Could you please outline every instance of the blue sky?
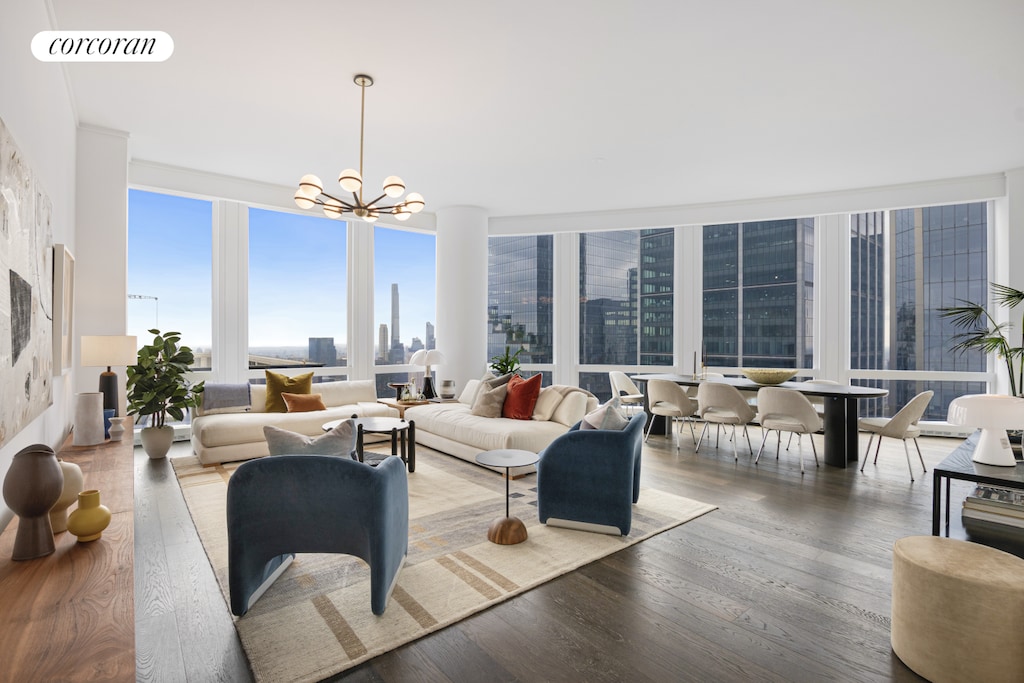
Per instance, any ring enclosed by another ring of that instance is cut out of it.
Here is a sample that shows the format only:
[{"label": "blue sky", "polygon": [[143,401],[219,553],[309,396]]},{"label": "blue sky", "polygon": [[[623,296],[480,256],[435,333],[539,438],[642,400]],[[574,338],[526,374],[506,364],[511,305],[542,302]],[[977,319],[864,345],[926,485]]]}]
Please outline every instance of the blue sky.
[{"label": "blue sky", "polygon": [[[373,340],[380,322],[390,325],[391,283],[399,283],[402,340],[407,346],[414,336],[424,338],[426,321],[435,322],[435,238],[430,235],[323,218],[251,208],[249,246],[249,346],[306,346],[310,337],[333,337],[339,345],[347,338],[345,313],[347,272],[346,229],[374,229],[375,241],[375,315]],[[128,333],[144,335],[149,327],[183,332],[183,342],[193,347],[207,347],[211,344],[212,238],[212,202],[135,190],[129,192],[128,293],[159,299],[128,300]]]}]

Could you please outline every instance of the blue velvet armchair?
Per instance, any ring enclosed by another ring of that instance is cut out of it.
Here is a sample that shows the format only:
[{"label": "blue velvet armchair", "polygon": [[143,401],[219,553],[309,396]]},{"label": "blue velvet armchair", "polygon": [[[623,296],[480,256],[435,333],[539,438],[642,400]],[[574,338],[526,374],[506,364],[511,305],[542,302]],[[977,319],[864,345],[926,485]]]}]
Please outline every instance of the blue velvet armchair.
[{"label": "blue velvet armchair", "polygon": [[230,602],[232,613],[241,617],[288,566],[296,553],[343,553],[359,557],[369,563],[371,608],[375,615],[382,615],[408,552],[408,482],[404,463],[398,458],[388,458],[375,467],[346,458],[315,455],[283,455],[247,461],[239,467],[228,482],[227,509]]},{"label": "blue velvet armchair", "polygon": [[621,430],[581,430],[579,422],[566,433],[558,437],[540,454],[537,466],[537,487],[539,520],[543,523],[608,533],[618,530],[621,535],[627,535],[631,529],[632,504],[638,502],[643,429],[647,415],[639,412],[631,418],[627,426]]}]

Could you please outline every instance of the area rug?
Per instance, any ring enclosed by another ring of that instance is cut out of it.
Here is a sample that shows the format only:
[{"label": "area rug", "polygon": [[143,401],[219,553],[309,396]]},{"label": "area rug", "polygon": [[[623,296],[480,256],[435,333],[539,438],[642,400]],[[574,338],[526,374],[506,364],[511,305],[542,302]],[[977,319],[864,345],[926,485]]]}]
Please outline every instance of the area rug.
[{"label": "area rug", "polygon": [[[511,482],[511,513],[527,523],[529,537],[524,543],[512,546],[493,545],[485,537],[491,519],[505,515],[505,481],[498,473],[419,447],[415,473],[409,475],[410,515],[410,552],[384,616],[376,617],[370,611],[369,568],[362,560],[346,555],[302,554],[243,618],[234,621],[256,681],[318,681],[451,624],[538,585],[715,509],[710,505],[645,487],[634,510],[631,534],[622,537],[549,527],[539,524],[536,509],[536,474]],[[229,602],[225,508],[227,481],[239,463],[204,468],[193,456],[171,460],[186,502],[225,599]]]}]

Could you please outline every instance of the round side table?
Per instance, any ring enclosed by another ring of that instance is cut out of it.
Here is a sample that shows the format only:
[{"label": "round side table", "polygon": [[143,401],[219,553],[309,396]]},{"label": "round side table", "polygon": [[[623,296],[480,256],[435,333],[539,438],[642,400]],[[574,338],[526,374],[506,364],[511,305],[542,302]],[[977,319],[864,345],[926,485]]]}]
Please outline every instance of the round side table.
[{"label": "round side table", "polygon": [[509,545],[520,543],[526,540],[528,536],[526,526],[519,518],[510,516],[509,503],[510,483],[510,468],[535,464],[539,458],[538,454],[529,451],[514,449],[501,449],[478,453],[476,457],[476,463],[493,467],[504,467],[506,471],[506,513],[504,517],[496,518],[491,524],[488,531],[488,540],[496,544]]}]

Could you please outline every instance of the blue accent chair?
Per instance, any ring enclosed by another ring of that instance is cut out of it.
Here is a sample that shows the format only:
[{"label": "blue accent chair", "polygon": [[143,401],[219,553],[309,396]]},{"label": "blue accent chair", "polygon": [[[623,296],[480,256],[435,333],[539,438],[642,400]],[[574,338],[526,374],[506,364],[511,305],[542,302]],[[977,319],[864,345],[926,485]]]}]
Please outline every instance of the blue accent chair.
[{"label": "blue accent chair", "polygon": [[406,469],[400,458],[388,458],[375,467],[342,457],[313,455],[284,455],[251,460],[242,464],[228,482],[227,505],[230,611],[241,617],[294,559],[294,553],[343,553],[360,557],[370,565],[371,610],[375,615],[382,615],[408,552],[409,497]]},{"label": "blue accent chair", "polygon": [[546,524],[611,532],[616,528],[621,535],[627,535],[631,529],[632,504],[638,501],[643,430],[648,415],[642,412],[633,416],[623,430],[581,430],[579,422],[566,433],[556,438],[539,456],[537,467],[537,492],[539,520]]}]

